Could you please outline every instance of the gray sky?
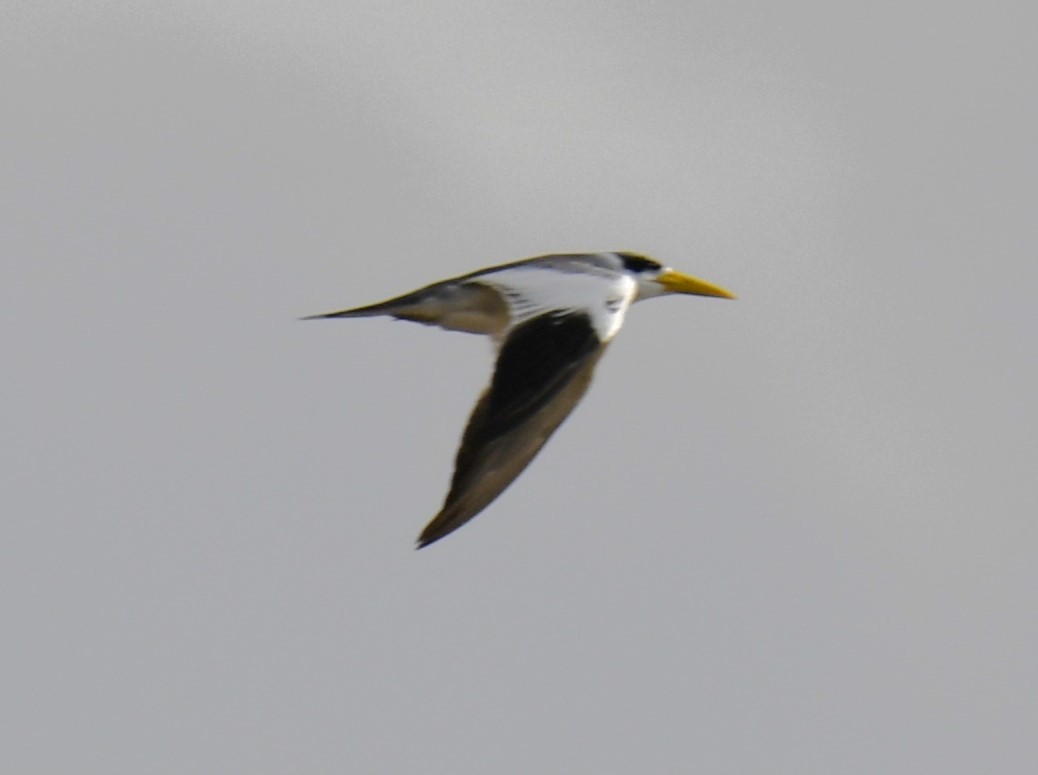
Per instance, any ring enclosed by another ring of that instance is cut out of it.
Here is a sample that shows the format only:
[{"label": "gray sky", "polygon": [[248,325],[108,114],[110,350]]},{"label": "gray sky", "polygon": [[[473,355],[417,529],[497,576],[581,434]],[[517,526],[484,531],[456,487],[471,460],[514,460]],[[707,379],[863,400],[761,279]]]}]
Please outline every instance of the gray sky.
[{"label": "gray sky", "polygon": [[[822,3],[309,2],[5,3],[0,54],[5,110],[1,185],[5,354],[0,590],[3,771],[28,773],[632,773],[966,773],[1038,771],[1038,589],[1035,148],[1033,12],[1023,4]],[[446,276],[540,252],[637,249],[738,292],[739,302],[671,298],[635,306],[586,400],[519,482],[464,530],[417,554],[412,541],[445,494],[457,439],[492,362],[485,340],[385,320],[299,323],[296,316],[379,300]]]}]

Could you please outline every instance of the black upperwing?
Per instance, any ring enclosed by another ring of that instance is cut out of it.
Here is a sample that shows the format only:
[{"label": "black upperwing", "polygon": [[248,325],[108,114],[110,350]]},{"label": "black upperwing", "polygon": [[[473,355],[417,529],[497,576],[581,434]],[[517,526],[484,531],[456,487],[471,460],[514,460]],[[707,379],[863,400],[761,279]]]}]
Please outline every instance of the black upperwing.
[{"label": "black upperwing", "polygon": [[590,383],[594,367],[605,348],[585,313],[548,313],[518,325],[502,343],[491,382],[477,403],[469,419],[457,456],[450,490],[440,513],[429,522],[418,539],[419,548],[438,540],[460,527],[489,505],[526,467],[583,396]]}]

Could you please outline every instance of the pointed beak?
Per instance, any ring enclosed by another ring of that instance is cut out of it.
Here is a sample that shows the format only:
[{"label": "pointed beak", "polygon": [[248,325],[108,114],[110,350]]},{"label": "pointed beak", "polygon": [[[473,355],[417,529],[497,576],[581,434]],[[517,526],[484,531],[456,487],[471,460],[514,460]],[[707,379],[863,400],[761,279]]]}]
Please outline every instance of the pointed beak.
[{"label": "pointed beak", "polygon": [[675,293],[717,297],[735,299],[735,295],[723,288],[705,281],[667,268],[655,281],[669,293]]}]

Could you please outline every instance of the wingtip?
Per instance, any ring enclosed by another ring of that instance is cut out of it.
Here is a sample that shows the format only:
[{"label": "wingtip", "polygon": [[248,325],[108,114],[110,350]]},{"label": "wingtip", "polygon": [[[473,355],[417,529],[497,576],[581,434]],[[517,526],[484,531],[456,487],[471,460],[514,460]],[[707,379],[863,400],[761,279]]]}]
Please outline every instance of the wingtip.
[{"label": "wingtip", "polygon": [[434,534],[427,530],[425,530],[420,534],[416,540],[415,551],[420,550],[434,543],[444,537],[447,533]]},{"label": "wingtip", "polygon": [[466,519],[460,522],[455,522],[445,517],[445,512],[442,511],[428,523],[422,531],[416,540],[416,550],[424,548],[442,539],[456,530],[469,520]]}]

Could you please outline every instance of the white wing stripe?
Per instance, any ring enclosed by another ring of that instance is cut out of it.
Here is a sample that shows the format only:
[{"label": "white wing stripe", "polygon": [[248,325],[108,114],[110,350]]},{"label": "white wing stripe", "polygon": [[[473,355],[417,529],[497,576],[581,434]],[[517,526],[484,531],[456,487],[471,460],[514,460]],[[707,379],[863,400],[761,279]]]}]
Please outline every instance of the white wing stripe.
[{"label": "white wing stripe", "polygon": [[624,316],[636,293],[636,282],[625,274],[619,273],[609,276],[598,274],[564,273],[548,268],[531,266],[512,268],[474,278],[478,282],[491,286],[498,290],[508,302],[512,316],[511,328],[545,313],[582,311],[588,314],[601,341],[605,342],[612,338],[622,325]]}]

